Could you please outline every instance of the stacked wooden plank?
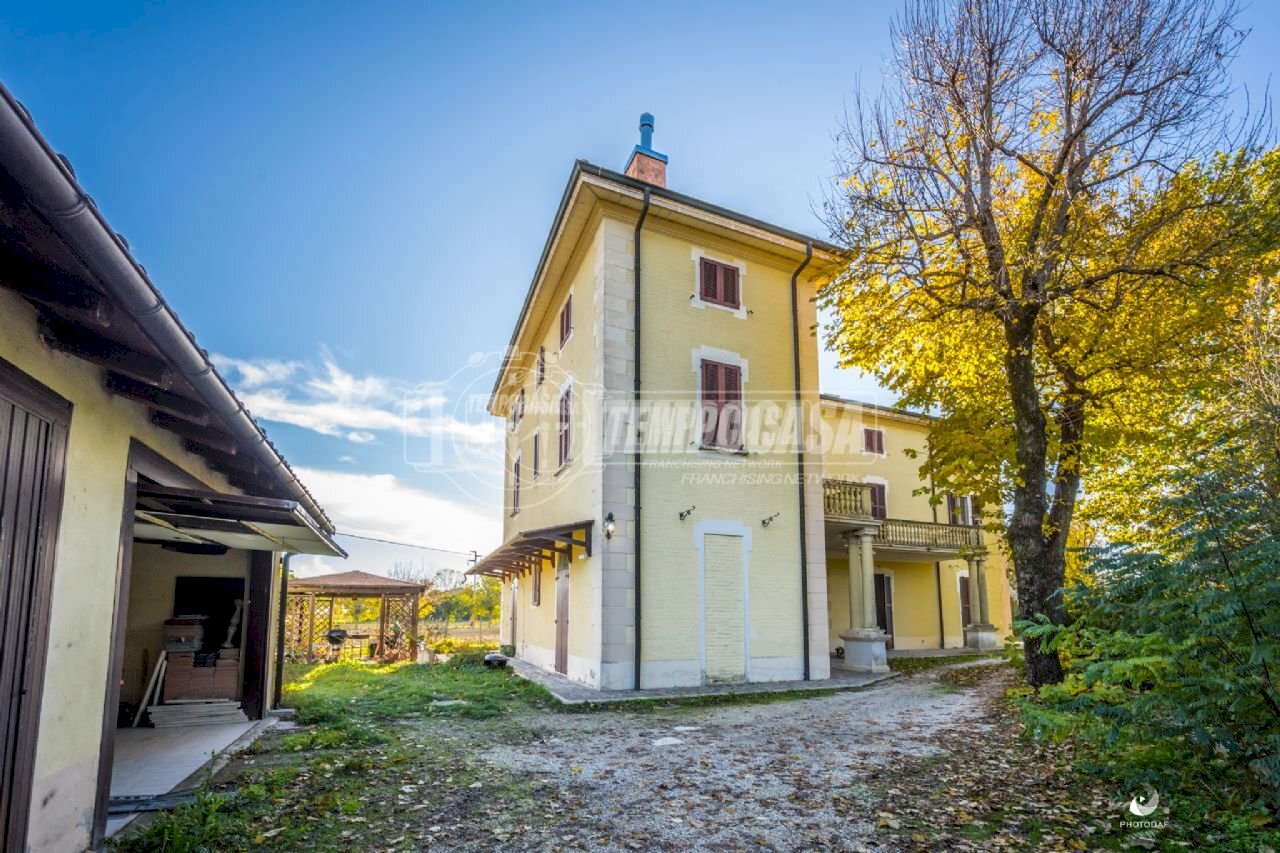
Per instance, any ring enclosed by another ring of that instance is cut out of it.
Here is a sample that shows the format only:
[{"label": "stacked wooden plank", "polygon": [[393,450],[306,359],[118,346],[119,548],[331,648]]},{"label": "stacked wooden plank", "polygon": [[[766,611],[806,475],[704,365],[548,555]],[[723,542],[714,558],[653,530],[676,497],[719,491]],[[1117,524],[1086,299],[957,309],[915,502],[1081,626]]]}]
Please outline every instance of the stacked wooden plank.
[{"label": "stacked wooden plank", "polygon": [[239,677],[239,649],[224,649],[215,654],[199,654],[192,652],[169,652],[163,694],[164,702],[185,699],[217,699],[232,700],[238,697]]},{"label": "stacked wooden plank", "polygon": [[180,652],[197,651],[203,646],[204,632],[204,622],[208,617],[200,615],[185,615],[166,620],[164,627],[164,634],[165,650],[172,652]]},{"label": "stacked wooden plank", "polygon": [[157,728],[161,728],[226,723],[246,722],[247,718],[242,710],[239,702],[232,700],[220,700],[218,701],[188,701],[168,702],[162,705],[152,705],[147,708],[152,724]]}]

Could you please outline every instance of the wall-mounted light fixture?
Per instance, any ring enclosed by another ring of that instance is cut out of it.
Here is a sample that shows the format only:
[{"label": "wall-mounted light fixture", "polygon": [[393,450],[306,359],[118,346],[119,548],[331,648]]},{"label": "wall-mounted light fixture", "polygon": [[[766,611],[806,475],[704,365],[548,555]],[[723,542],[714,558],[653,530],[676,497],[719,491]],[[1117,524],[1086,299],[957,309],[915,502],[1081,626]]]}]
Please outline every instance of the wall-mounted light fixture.
[{"label": "wall-mounted light fixture", "polygon": [[696,506],[692,506],[686,510],[679,512],[679,519],[682,521],[686,520],[694,511],[696,508]]},{"label": "wall-mounted light fixture", "polygon": [[765,518],[761,520],[762,527],[767,528],[780,514],[780,512],[775,512],[774,514]]},{"label": "wall-mounted light fixture", "polygon": [[616,524],[613,512],[609,512],[604,519],[603,529],[606,539],[611,539],[616,529]]}]

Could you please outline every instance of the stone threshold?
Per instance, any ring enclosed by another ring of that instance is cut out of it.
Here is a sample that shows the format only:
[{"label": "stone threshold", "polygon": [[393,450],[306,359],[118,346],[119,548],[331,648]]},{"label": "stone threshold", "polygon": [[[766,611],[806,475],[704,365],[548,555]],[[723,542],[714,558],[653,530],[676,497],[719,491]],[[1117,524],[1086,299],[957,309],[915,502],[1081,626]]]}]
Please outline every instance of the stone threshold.
[{"label": "stone threshold", "polygon": [[818,694],[862,690],[901,675],[895,672],[869,674],[833,670],[831,678],[825,680],[761,682],[687,687],[649,688],[638,690],[601,690],[569,679],[561,674],[548,671],[521,660],[510,658],[507,664],[517,675],[544,688],[561,704],[572,706],[595,706],[624,705],[631,703],[706,697],[738,696],[795,692],[802,692]]}]

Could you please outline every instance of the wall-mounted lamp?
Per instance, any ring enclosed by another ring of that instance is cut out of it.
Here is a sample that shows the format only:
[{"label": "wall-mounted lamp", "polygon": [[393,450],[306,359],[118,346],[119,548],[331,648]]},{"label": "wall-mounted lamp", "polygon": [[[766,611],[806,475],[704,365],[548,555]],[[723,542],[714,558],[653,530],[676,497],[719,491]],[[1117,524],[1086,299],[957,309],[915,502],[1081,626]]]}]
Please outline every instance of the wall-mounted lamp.
[{"label": "wall-mounted lamp", "polygon": [[780,515],[780,512],[775,512],[774,514],[761,520],[762,527],[767,528],[772,522],[775,519]]},{"label": "wall-mounted lamp", "polygon": [[686,520],[694,511],[696,508],[696,506],[692,506],[686,510],[679,512],[679,519],[682,521]]},{"label": "wall-mounted lamp", "polygon": [[609,512],[604,519],[603,530],[606,539],[611,539],[616,529],[616,524],[613,512]]}]

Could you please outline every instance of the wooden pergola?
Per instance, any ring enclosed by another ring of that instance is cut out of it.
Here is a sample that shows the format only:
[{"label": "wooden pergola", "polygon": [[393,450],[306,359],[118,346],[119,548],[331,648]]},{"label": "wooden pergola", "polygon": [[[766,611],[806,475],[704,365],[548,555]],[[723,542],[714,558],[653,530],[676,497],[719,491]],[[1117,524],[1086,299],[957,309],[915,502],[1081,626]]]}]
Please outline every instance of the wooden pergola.
[{"label": "wooden pergola", "polygon": [[[415,659],[418,645],[418,609],[424,585],[356,571],[288,581],[285,633],[286,655],[290,660],[310,662],[350,657],[353,649],[357,651],[356,657],[390,661]],[[335,602],[342,600],[377,600],[380,606],[376,635],[353,636],[341,644],[330,643],[329,632],[341,626],[335,623]],[[368,641],[368,655],[358,651]]]}]

